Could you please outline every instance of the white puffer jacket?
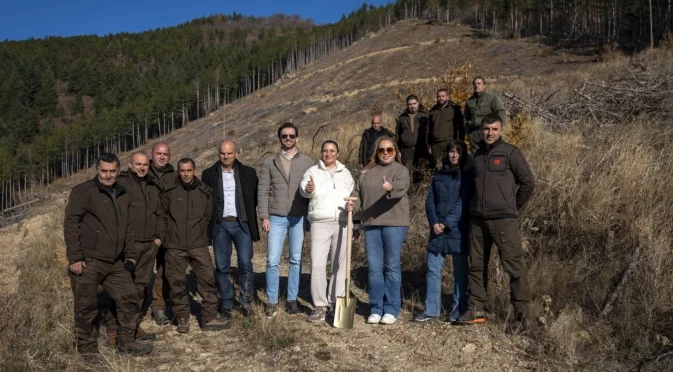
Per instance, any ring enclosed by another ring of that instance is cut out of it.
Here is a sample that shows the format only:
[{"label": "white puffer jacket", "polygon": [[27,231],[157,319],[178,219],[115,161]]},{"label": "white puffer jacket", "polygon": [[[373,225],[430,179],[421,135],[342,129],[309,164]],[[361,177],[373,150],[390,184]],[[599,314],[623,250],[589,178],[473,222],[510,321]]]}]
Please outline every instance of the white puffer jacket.
[{"label": "white puffer jacket", "polygon": [[[300,184],[300,192],[302,196],[309,199],[309,205],[308,218],[309,222],[346,221],[347,215],[344,208],[345,204],[344,198],[350,196],[354,186],[354,181],[350,172],[342,163],[336,160],[336,170],[333,175],[326,169],[322,160],[319,160],[318,164],[313,166],[306,171]],[[311,193],[306,192],[306,186],[312,176],[314,183],[314,191]]]}]

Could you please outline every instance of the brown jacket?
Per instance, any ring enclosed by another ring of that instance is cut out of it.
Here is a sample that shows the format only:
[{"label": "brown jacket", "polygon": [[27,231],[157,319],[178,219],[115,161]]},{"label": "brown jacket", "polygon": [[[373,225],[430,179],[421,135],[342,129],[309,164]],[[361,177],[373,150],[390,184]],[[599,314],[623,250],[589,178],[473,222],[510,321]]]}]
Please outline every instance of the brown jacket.
[{"label": "brown jacket", "polygon": [[516,218],[519,210],[527,201],[533,193],[535,185],[534,175],[527,161],[518,148],[500,139],[488,149],[482,140],[479,148],[474,155],[475,194],[472,198],[470,208],[471,216],[475,218],[490,219]]},{"label": "brown jacket", "polygon": [[400,114],[396,120],[396,125],[395,134],[397,138],[397,143],[400,148],[414,148],[418,143],[419,137],[423,143],[425,141],[427,128],[427,113],[423,107],[419,107],[419,110],[414,119],[412,124],[407,110]]},{"label": "brown jacket", "polygon": [[163,211],[161,207],[159,185],[155,182],[155,178],[148,174],[144,179],[139,179],[136,174],[129,170],[120,173],[117,179],[118,184],[124,187],[131,199],[129,214],[134,227],[135,242],[147,242],[152,241],[157,238],[157,224],[163,223]]},{"label": "brown jacket", "polygon": [[118,184],[112,189],[105,188],[95,176],[92,180],[86,181],[76,186],[72,190],[66,207],[64,225],[64,236],[66,247],[66,254],[70,264],[82,261],[86,258],[93,258],[112,263],[121,258],[137,260],[137,253],[134,247],[134,235],[131,221],[129,217],[130,197],[123,187]]},{"label": "brown jacket", "polygon": [[177,176],[177,173],[172,165],[169,163],[162,169],[157,168],[151,160],[148,174],[152,176],[155,180],[155,182],[159,187],[160,191],[164,191],[168,186],[172,185],[174,177]]},{"label": "brown jacket", "polygon": [[427,148],[436,142],[448,141],[456,139],[464,139],[465,133],[464,134],[463,118],[460,106],[450,101],[443,107],[436,105],[431,109],[428,115]]},{"label": "brown jacket", "polygon": [[167,183],[167,188],[162,195],[162,204],[165,216],[165,225],[160,225],[158,234],[166,249],[176,249],[187,250],[202,247],[209,245],[208,230],[212,214],[212,189],[195,177],[191,185],[185,187],[177,175],[171,183]]}]

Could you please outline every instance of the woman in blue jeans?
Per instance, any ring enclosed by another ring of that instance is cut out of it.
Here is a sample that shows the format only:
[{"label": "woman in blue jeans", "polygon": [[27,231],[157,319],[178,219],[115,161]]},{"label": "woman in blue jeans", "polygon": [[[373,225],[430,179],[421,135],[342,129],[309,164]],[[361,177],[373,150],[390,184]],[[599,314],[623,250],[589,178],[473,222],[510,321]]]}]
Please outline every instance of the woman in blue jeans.
[{"label": "woman in blue jeans", "polygon": [[407,233],[409,222],[409,203],[407,193],[410,181],[409,173],[406,167],[401,164],[401,155],[394,141],[389,136],[379,137],[375,144],[375,151],[368,165],[363,168],[352,195],[359,199],[356,203],[348,202],[345,210],[360,210],[367,256],[369,292],[371,313],[366,322],[372,324],[391,324],[395,322],[399,314],[401,306],[401,267],[400,263],[401,249]]},{"label": "woman in blue jeans", "polygon": [[425,309],[414,317],[415,321],[423,322],[439,317],[441,310],[441,273],[447,253],[452,255],[454,278],[453,303],[448,318],[451,323],[455,322],[460,315],[467,310],[468,298],[468,251],[470,222],[469,211],[469,203],[473,190],[472,162],[463,141],[455,140],[446,149],[442,168],[436,172],[431,183],[426,200],[426,213],[430,229],[430,236],[427,255],[427,272],[426,276],[427,288]]}]

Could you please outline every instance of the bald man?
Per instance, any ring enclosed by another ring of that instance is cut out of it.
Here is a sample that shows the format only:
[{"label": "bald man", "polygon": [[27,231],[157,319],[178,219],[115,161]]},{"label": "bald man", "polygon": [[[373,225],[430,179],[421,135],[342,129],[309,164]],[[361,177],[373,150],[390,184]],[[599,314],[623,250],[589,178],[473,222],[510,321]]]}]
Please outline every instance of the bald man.
[{"label": "bald man", "polygon": [[[150,166],[150,159],[145,153],[138,151],[132,154],[128,164],[128,170],[121,172],[117,178],[117,183],[123,187],[130,197],[129,218],[134,230],[134,246],[138,255],[135,267],[127,267],[133,278],[136,290],[139,312],[147,294],[147,286],[150,281],[158,248],[161,244],[161,239],[157,234],[157,226],[163,223],[163,211],[160,207],[160,192],[158,181],[152,176],[148,174]],[[111,311],[106,314],[105,319],[110,345],[116,344],[116,338],[117,324],[114,306],[110,306]],[[142,340],[155,340],[156,336],[143,330],[140,326],[140,320],[136,331],[136,338]],[[139,314],[141,320],[143,314]]]},{"label": "bald man", "polygon": [[253,241],[259,241],[260,237],[258,227],[256,210],[257,206],[257,191],[258,179],[255,169],[241,163],[236,157],[236,142],[229,140],[224,140],[218,145],[219,160],[212,166],[204,171],[202,175],[202,181],[212,188],[213,212],[209,231],[215,255],[216,269],[216,280],[220,297],[219,312],[223,319],[231,318],[234,297],[233,286],[230,280],[232,247],[232,242],[235,247],[237,255],[239,299],[240,309],[243,315],[247,317],[251,315],[250,304],[253,294],[253,281],[254,275],[252,262],[253,254]]},{"label": "bald man", "polygon": [[[166,251],[164,247],[160,246],[157,254],[156,267],[157,268],[152,290],[152,312],[155,322],[159,325],[165,325],[171,322],[165,313],[166,306],[166,302],[169,297],[170,289],[167,281],[165,277],[165,255]],[[149,174],[154,177],[155,183],[157,183],[161,192],[162,192],[175,181],[176,173],[174,168],[170,162],[171,153],[168,144],[164,142],[158,142],[152,147],[151,162],[150,160]]]}]

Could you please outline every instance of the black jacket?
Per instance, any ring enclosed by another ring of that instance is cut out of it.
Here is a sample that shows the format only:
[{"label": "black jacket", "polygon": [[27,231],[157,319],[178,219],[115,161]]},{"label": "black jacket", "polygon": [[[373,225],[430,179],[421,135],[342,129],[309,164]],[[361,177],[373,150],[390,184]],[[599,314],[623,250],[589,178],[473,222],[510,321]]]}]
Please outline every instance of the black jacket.
[{"label": "black jacket", "polygon": [[134,228],[135,241],[140,242],[145,242],[152,241],[158,237],[157,232],[157,225],[166,223],[163,220],[163,210],[161,205],[159,185],[155,181],[154,177],[149,174],[143,179],[138,178],[136,174],[129,170],[120,173],[117,179],[117,184],[122,185],[130,197],[130,202],[129,217]]},{"label": "black jacket", "polygon": [[463,140],[465,135],[463,121],[463,117],[460,106],[450,101],[442,108],[439,104],[435,105],[430,111],[428,115],[427,144],[429,148],[433,143],[448,141],[458,139]]},{"label": "black jacket", "polygon": [[396,120],[396,133],[398,146],[402,149],[416,147],[421,142],[423,147],[425,145],[427,130],[428,114],[421,105],[412,124],[407,110],[405,110]]},{"label": "black jacket", "polygon": [[[234,175],[237,180],[236,184],[242,186],[236,188],[237,195],[236,202],[237,215],[241,217],[240,194],[241,192],[247,221],[241,221],[241,223],[246,223],[250,234],[253,241],[259,241],[260,239],[257,214],[256,210],[258,203],[257,199],[258,179],[255,169],[251,167],[247,166],[236,160],[234,167]],[[222,168],[220,162],[218,161],[202,173],[202,181],[209,186],[213,190],[212,197],[212,221],[209,230],[209,236],[212,241],[212,230],[214,224],[221,222],[224,201],[222,197],[223,192],[222,177]]]},{"label": "black jacket", "polygon": [[363,132],[360,145],[358,157],[359,163],[360,165],[364,165],[368,164],[374,152],[374,145],[377,139],[383,136],[387,136],[394,140],[395,136],[391,131],[383,127],[381,127],[379,131],[375,131],[374,129],[370,127]]}]

